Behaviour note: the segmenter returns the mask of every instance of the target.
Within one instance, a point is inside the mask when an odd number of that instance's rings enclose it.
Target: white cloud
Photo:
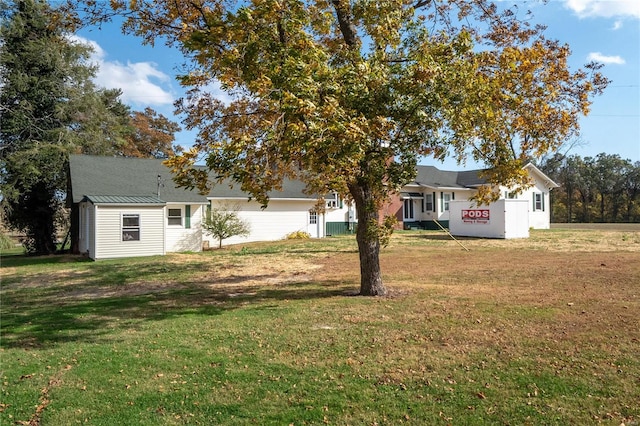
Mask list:
[[[106,52],[94,41],[83,38],[76,35],[72,35],[68,38],[76,42],[90,45],[94,50],[89,61],[99,67],[96,74],[95,83],[99,86],[107,88],[119,88],[123,92],[121,98],[123,102],[140,106],[154,106],[169,105],[173,103],[174,97],[171,92],[165,89],[161,84],[170,82],[170,77],[157,68],[157,64],[152,62],[128,62],[124,64],[118,61],[106,61]]]
[[[607,18],[616,17],[630,17],[640,19],[640,1],[636,0],[563,0],[565,7],[575,12],[580,18],[591,17],[603,17]]]
[[[587,61],[594,61],[599,62],[605,64],[613,64],[622,65],[626,63],[622,57],[618,56],[610,56],[604,55],[599,52],[593,52],[588,54]]]

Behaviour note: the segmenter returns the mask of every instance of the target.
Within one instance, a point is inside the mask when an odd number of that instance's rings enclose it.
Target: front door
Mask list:
[[[410,222],[415,221],[415,200],[410,199],[406,199],[404,200],[403,215],[403,220],[406,222]]]

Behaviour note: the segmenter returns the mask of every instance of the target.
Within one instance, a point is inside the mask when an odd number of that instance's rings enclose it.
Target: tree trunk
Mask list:
[[[56,227],[55,219],[56,211],[55,198],[55,190],[48,187],[47,184],[40,182],[35,185],[27,192],[21,194],[22,200],[18,203],[21,207],[20,211],[13,214],[19,214],[28,215],[28,219],[21,218],[21,225],[20,229],[24,231],[26,235],[26,245],[27,253],[31,255],[47,255],[56,253]]]
[[[358,219],[356,238],[358,244],[361,278],[360,295],[367,296],[381,296],[386,294],[387,292],[382,280],[379,258],[380,249],[378,212],[374,196],[368,188],[358,185],[350,185],[350,190],[355,202]]]

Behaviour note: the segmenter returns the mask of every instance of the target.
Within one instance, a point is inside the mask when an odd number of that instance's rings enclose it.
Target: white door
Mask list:
[[[308,216],[308,227],[307,232],[310,234],[311,238],[319,238],[319,228],[320,224],[319,215],[316,211],[310,210]]]

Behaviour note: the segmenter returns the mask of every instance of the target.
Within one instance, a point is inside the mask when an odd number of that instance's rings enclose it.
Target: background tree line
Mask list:
[[[167,158],[175,154],[174,133],[181,129],[178,125],[150,108],[135,112],[120,100],[121,90],[97,87],[93,82],[97,69],[89,62],[91,48],[72,39],[69,32],[56,22],[56,14],[46,1],[30,0],[8,1],[0,0],[0,202],[3,225],[25,236],[24,244],[28,252],[35,254],[50,254],[56,251],[56,235],[67,219],[63,209],[67,184],[68,154],[118,155],[122,156]]]
[[[601,153],[594,157],[583,158],[578,155],[562,155],[558,153],[542,162],[540,168],[560,186],[552,192],[552,222],[640,222],[640,162],[622,158],[616,154]]]

